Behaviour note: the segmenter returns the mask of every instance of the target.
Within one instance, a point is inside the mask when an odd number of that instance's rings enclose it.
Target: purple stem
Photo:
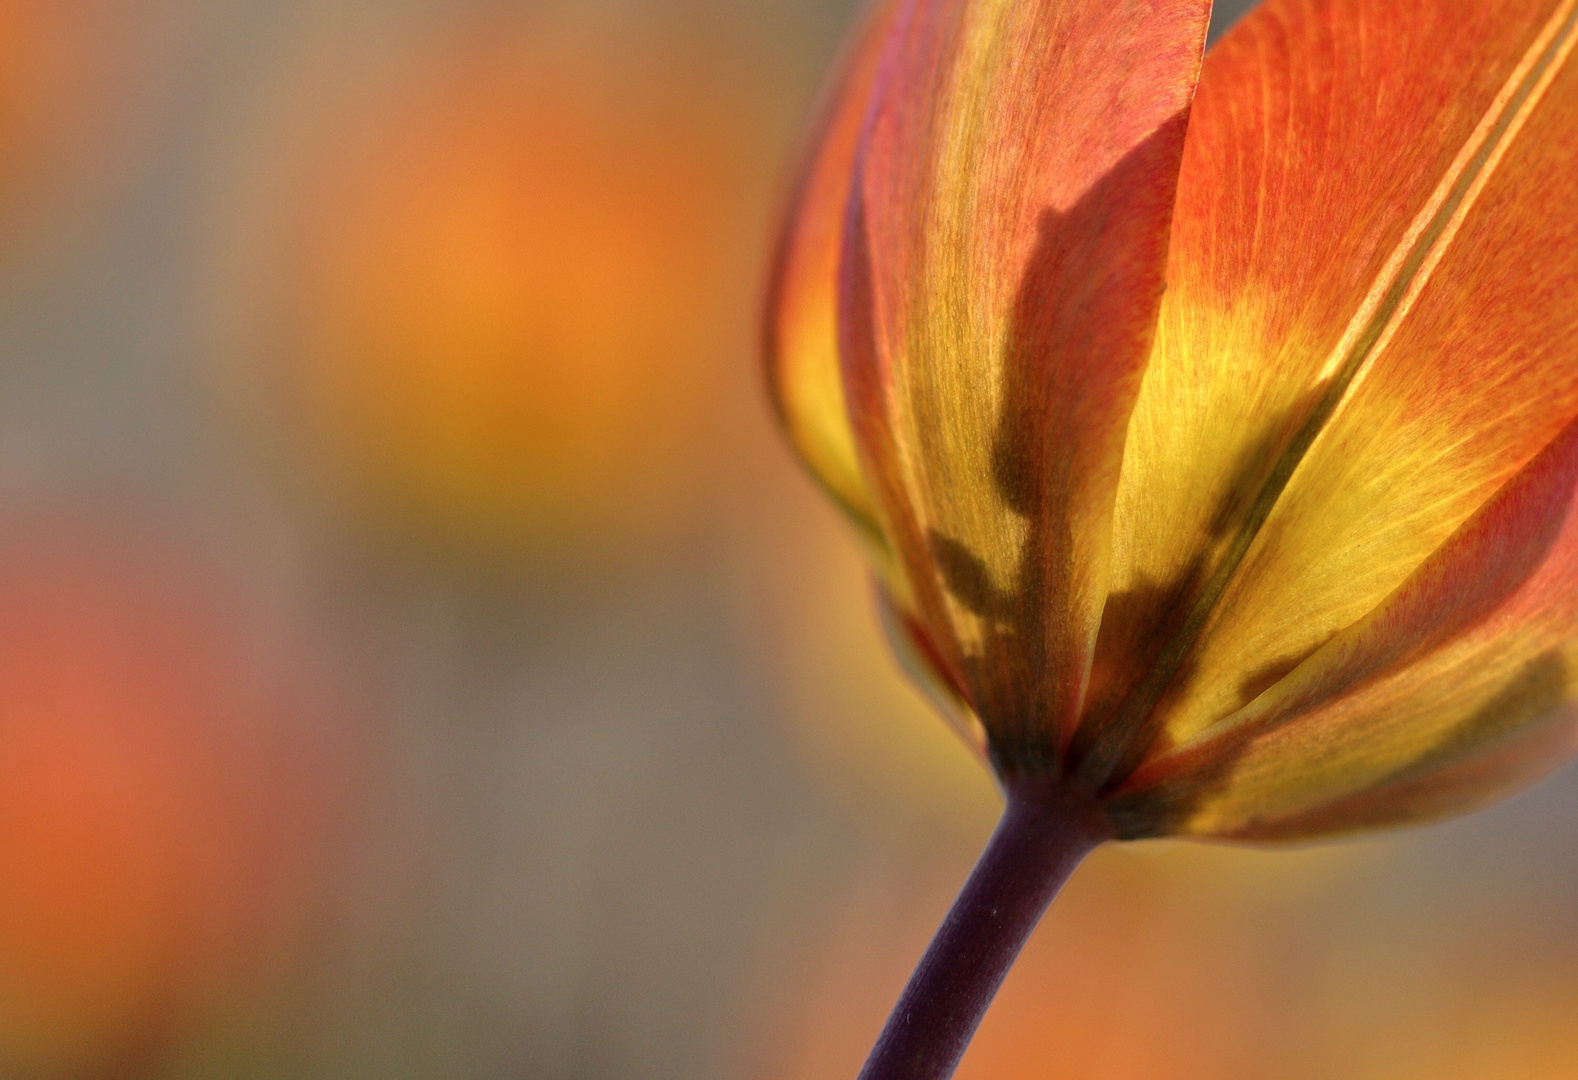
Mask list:
[[[1112,835],[1109,824],[1093,803],[1047,785],[1010,787],[1003,818],[900,998],[859,1076],[859,1080],[945,1080],[952,1076],[1011,965],[1064,882],[1087,854]]]

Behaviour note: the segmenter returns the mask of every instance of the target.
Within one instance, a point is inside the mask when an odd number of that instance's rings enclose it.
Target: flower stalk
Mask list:
[[[859,1080],[945,1080],[953,1075],[975,1032],[1019,952],[1068,877],[1094,848],[1112,836],[1111,826],[1093,801],[1042,782],[1010,785],[1004,815],[963,888],[896,1005],[859,1076]]]

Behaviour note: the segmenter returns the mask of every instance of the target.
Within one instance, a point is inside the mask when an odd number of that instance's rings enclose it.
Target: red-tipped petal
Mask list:
[[[1268,0],[1224,39],[1205,64],[1185,155],[1158,343],[1135,414],[1118,505],[1116,597],[1102,645],[1123,697],[1163,653],[1169,676],[1137,695],[1153,731],[1176,743],[1213,726],[1378,604],[1578,412],[1578,139],[1578,67],[1570,60],[1578,30],[1573,0]]]
[[[1108,575],[1110,519],[1129,415],[1149,348],[1161,292],[1178,162],[1209,9],[1208,0],[909,0],[887,49],[862,144],[843,264],[842,352],[856,434],[884,521],[915,588],[917,612],[1008,766],[1043,764],[1058,753],[1079,711]]]

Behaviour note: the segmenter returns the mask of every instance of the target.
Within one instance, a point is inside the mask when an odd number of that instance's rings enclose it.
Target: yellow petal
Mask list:
[[[1057,757],[1079,710],[1106,583],[1111,510],[1128,418],[1153,333],[1181,144],[1208,15],[1206,0],[914,0],[890,41],[857,165],[856,202],[845,253],[841,348],[856,435],[886,528],[914,585],[916,609],[949,672],[989,731],[1000,766],[1044,767]]]
[[[1578,690],[1578,430],[1576,420],[1366,617],[1337,635],[1288,675],[1210,732],[1143,764],[1114,799],[1115,812],[1133,832],[1180,831],[1203,834],[1285,838],[1410,821],[1464,809],[1554,766],[1574,750],[1572,701]]]
[[[1233,30],[1207,60],[1186,149],[1159,337],[1133,419],[1118,501],[1114,590],[1100,651],[1107,680],[1090,722],[1090,774],[1099,782],[1214,726],[1376,606],[1578,412],[1578,139],[1578,69],[1569,61],[1578,33],[1574,0],[1318,3],[1270,0]],[[1132,740],[1127,749],[1099,733],[1103,726]]]

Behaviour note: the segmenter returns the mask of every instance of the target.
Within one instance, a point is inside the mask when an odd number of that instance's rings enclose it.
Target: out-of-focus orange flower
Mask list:
[[[334,770],[323,716],[310,713],[304,680],[260,646],[199,576],[119,534],[113,544],[74,525],[11,525],[0,540],[0,1075],[30,1078],[132,1077],[155,1064],[169,1041],[268,971],[299,928],[332,801],[322,770]]]
[[[1571,702],[1578,687],[1578,298],[1577,4],[1570,0],[1410,3],[1267,0],[1199,63],[1209,4],[1203,0],[1119,3],[912,0],[879,5],[834,99],[789,218],[775,280],[769,332],[773,384],[784,420],[806,460],[856,521],[877,558],[896,642],[1010,787],[1047,782],[1096,801],[1118,835],[1298,838],[1430,818],[1480,805],[1560,762],[1574,749]]]
[[[303,212],[287,228],[279,301],[267,339],[296,460],[314,487],[382,529],[490,550],[520,545],[616,546],[672,517],[685,500],[722,350],[733,331],[728,314],[741,224],[743,105],[720,98],[683,65],[629,64],[592,43],[552,44],[510,25],[491,26],[428,52],[328,131],[316,165],[305,171]]]

